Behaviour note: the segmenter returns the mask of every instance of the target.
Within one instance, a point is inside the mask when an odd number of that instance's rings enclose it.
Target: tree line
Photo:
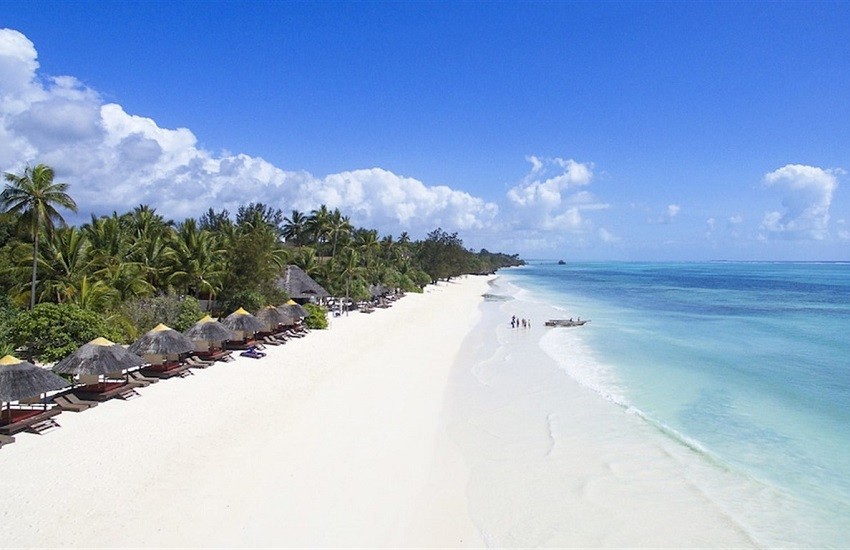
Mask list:
[[[287,215],[279,208],[257,202],[240,206],[235,214],[211,208],[197,217],[176,221],[167,219],[145,204],[126,212],[94,217],[78,227],[66,225],[62,211],[78,211],[67,184],[55,182],[53,169],[41,164],[25,168],[22,174],[5,173],[6,186],[0,195],[0,284],[4,291],[0,304],[0,345],[7,349],[32,341],[43,317],[83,313],[89,324],[99,319],[108,338],[129,342],[158,322],[172,323],[177,329],[196,320],[204,308],[214,307],[213,315],[227,314],[240,306],[252,311],[268,304],[280,304],[288,298],[276,283],[287,263],[299,266],[334,296],[366,301],[375,286],[416,292],[429,283],[469,273],[490,273],[501,267],[523,264],[516,255],[467,250],[458,234],[435,229],[422,240],[414,240],[405,232],[398,236],[380,235],[377,230],[353,226],[348,215],[324,205],[310,212],[292,211]],[[24,331],[19,325],[32,325]]]

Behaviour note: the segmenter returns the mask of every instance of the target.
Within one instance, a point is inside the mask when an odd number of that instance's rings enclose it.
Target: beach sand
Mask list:
[[[332,319],[330,331],[313,331],[305,338],[267,349],[266,359],[219,363],[186,379],[166,380],[140,390],[142,397],[126,402],[112,400],[84,413],[62,413],[57,419],[62,428],[42,436],[22,434],[0,453],[0,539],[2,546],[148,546],[309,546],[314,547],[483,546],[468,515],[465,493],[467,474],[459,452],[446,435],[441,412],[447,381],[462,343],[480,318],[479,306],[488,278],[470,277],[429,287],[423,295],[409,294],[390,309]]]
[[[492,277],[468,277],[426,288],[424,295],[409,294],[390,309],[332,319],[331,328],[268,350],[266,359],[219,363],[186,379],[166,380],[139,391],[143,397],[126,402],[112,400],[84,413],[63,413],[56,418],[63,427],[43,436],[24,434],[0,453],[0,545],[8,547],[609,547],[752,546],[755,542],[700,489],[668,443],[648,432],[642,421],[567,377],[537,344],[546,329],[512,330],[506,324],[520,302],[484,303],[481,295],[493,290]],[[550,313],[542,306],[530,316],[539,320]]]

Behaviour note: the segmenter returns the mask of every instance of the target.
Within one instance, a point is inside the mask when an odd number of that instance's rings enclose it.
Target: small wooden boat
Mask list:
[[[556,319],[545,321],[545,326],[552,327],[573,327],[582,326],[590,321],[588,320]]]

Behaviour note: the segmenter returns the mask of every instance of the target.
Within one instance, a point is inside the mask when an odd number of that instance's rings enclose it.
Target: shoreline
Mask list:
[[[84,413],[63,413],[57,418],[62,428],[44,436],[24,435],[0,453],[2,546],[313,546],[433,546],[483,546],[468,515],[465,491],[467,472],[458,452],[441,427],[447,381],[465,337],[477,324],[488,277],[468,277],[426,288],[424,295],[410,294],[386,310],[331,319],[331,328],[268,350],[264,360],[242,359],[195,372],[195,376],[159,383],[141,390],[142,398],[126,402],[112,400]]]
[[[528,300],[523,288],[507,289],[504,279],[498,278],[488,292],[513,299],[483,302],[480,332],[465,350],[467,367],[456,369],[450,384],[450,432],[469,466],[471,516],[489,547],[701,547],[714,546],[759,547],[760,542],[696,484],[690,460],[657,434],[640,418],[571,377],[540,341],[555,330],[574,331],[583,329],[553,329],[544,327],[544,319],[562,316],[564,312],[549,305]],[[513,315],[534,320],[531,329],[509,327]],[[563,349],[567,361],[579,360],[577,353]]]

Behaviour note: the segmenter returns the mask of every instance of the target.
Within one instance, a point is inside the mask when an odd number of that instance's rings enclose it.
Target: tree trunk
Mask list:
[[[349,313],[349,296],[350,280],[350,276],[349,276],[346,283],[346,300],[344,305],[346,313],[347,317]]]
[[[33,232],[34,242],[34,250],[31,280],[31,291],[30,310],[34,309],[35,304],[36,286],[36,276],[38,252],[39,228],[39,215],[36,213],[34,221],[34,228]]]

